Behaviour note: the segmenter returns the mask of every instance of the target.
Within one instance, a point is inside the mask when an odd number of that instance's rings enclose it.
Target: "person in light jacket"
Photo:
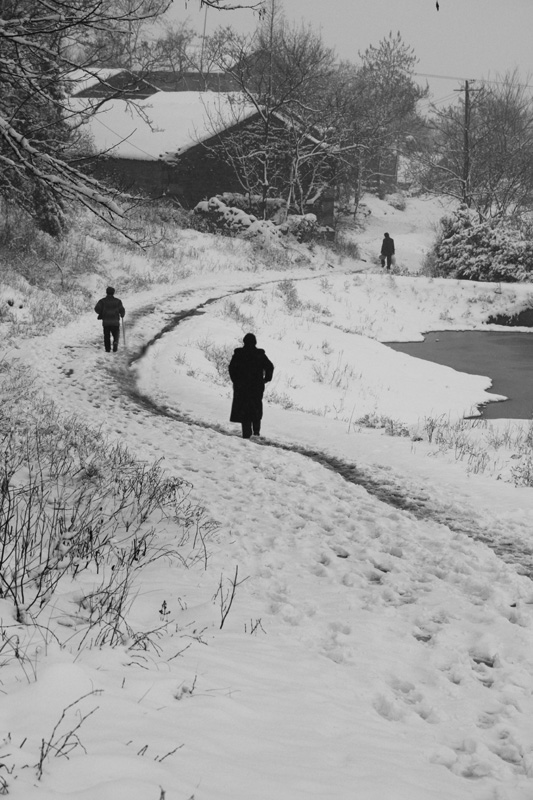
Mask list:
[[[257,341],[255,335],[248,332],[243,339],[243,347],[235,349],[229,365],[229,372],[233,385],[233,399],[230,417],[230,422],[240,422],[242,426],[242,435],[244,439],[260,435],[263,406],[262,402],[265,384],[272,380],[274,366],[266,355],[264,350],[257,348]]]
[[[381,252],[381,266],[385,268],[385,262],[387,266],[387,270],[390,270],[392,261],[392,258],[395,253],[395,247],[394,240],[390,237],[388,232],[384,232],[384,238],[382,243]]]
[[[113,340],[112,348],[113,352],[117,352],[120,332],[120,320],[124,318],[125,314],[125,310],[121,300],[115,296],[115,289],[112,287],[107,287],[106,292],[106,296],[100,299],[97,303],[94,310],[102,321],[103,329],[105,352],[111,352],[111,337]]]

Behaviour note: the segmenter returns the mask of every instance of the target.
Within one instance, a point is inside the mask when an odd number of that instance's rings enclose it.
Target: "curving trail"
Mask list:
[[[206,443],[198,445],[208,451],[214,436],[237,439],[239,444],[226,443],[240,448],[241,443],[235,428],[180,410],[179,405],[170,407],[139,388],[136,367],[154,344],[178,326],[220,300],[273,283],[278,279],[250,283],[244,275],[243,285],[227,292],[214,294],[214,289],[187,292],[187,307],[183,308],[183,294],[161,297],[137,308],[127,316],[128,347],[115,357],[109,357],[100,350],[100,337],[94,334],[94,323],[90,316],[66,330],[57,331],[36,344],[33,340],[26,348],[25,361],[31,363],[40,387],[60,404],[65,411],[79,414],[90,423],[104,427],[112,436],[125,437],[129,447],[141,457],[153,460],[161,458],[179,468],[171,451],[167,453],[159,438],[166,430],[178,425],[180,441],[183,437],[191,443],[203,436]],[[489,521],[483,519],[478,508],[470,509],[463,495],[457,499],[457,486],[443,496],[442,488],[423,486],[415,478],[407,481],[405,475],[378,464],[369,465],[350,457],[348,452],[332,452],[326,435],[320,448],[320,433],[313,418],[308,419],[311,435],[306,441],[293,440],[289,434],[285,439],[264,437],[252,445],[297,454],[338,475],[347,482],[362,487],[381,502],[408,513],[418,519],[432,521],[487,544],[503,559],[517,566],[522,574],[533,577],[533,554],[527,535],[515,537],[512,541],[498,534],[501,526],[490,509]],[[205,503],[191,456],[185,463],[186,469],[193,469],[199,498]],[[66,338],[81,337],[82,341],[74,345],[60,345]],[[204,490],[209,493],[214,489],[208,481]],[[237,459],[243,458],[242,449],[237,449]],[[152,436],[147,432],[152,425],[156,430]],[[308,280],[306,275],[296,280]]]
[[[497,527],[491,528],[479,523],[477,514],[470,514],[461,506],[449,501],[443,504],[435,504],[430,491],[421,491],[416,486],[407,487],[400,477],[389,471],[387,475],[379,474],[354,462],[296,442],[286,443],[265,437],[254,441],[255,445],[275,448],[300,454],[341,476],[345,481],[362,487],[371,495],[394,508],[408,512],[418,519],[427,520],[446,525],[452,530],[487,544],[500,557],[519,568],[521,573],[533,579],[533,552],[528,542],[501,540]],[[222,435],[236,435],[221,424],[209,422],[181,412],[178,408],[161,405],[148,394],[139,389],[136,374],[129,370],[122,372],[118,379],[124,392],[133,400],[152,414],[165,417],[202,428],[208,428]],[[221,299],[238,294],[234,293],[213,297],[191,309],[181,310],[174,314],[164,327],[159,331],[134,354],[128,360],[129,365],[136,364],[157,341],[188,319],[201,313],[210,305]],[[240,290],[245,293],[259,287],[250,287]]]
[[[281,410],[269,409],[273,435],[258,443],[245,441],[225,422],[166,406],[137,388],[138,368],[150,346],[213,300],[213,289],[204,288],[169,297],[158,289],[127,317],[128,352],[106,355],[100,348],[100,333],[90,315],[71,326],[20,346],[20,357],[35,375],[35,388],[115,439],[120,438],[139,459],[161,460],[164,469],[193,483],[192,495],[221,525],[217,536],[210,544],[208,570],[184,575],[168,569],[144,585],[135,614],[148,618],[164,601],[204,624],[211,647],[196,646],[179,661],[156,664],[157,679],[170,673],[174,683],[198,676],[206,696],[196,704],[185,701],[173,712],[161,683],[142,711],[169,740],[187,741],[187,752],[165,778],[168,798],[188,797],[202,786],[201,798],[223,800],[253,795],[255,799],[304,800],[310,797],[354,800],[354,785],[363,787],[360,796],[416,800],[526,799],[532,766],[533,670],[529,664],[533,585],[478,541],[499,527],[495,507],[512,508],[513,497],[507,486],[498,487],[498,506],[480,508],[474,499],[483,482],[464,483],[464,474],[449,469],[445,486],[440,466],[419,458],[409,475],[402,471],[407,443],[359,436],[339,436],[340,427],[311,417],[298,427]],[[232,574],[237,564],[244,581],[226,627],[219,632],[210,598],[221,574]],[[530,503],[516,505],[512,524],[529,537]],[[523,658],[519,684],[510,665]],[[472,792],[472,776],[482,778],[481,792]],[[246,290],[248,277],[230,291]],[[252,626],[266,637],[248,636]],[[370,778],[362,766],[371,762]],[[510,790],[498,796],[501,784]]]

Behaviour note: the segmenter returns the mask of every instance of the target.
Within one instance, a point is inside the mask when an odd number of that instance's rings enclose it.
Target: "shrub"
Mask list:
[[[297,290],[292,280],[284,280],[279,282],[278,287],[278,291],[282,296],[288,311],[292,312],[302,307],[302,303],[298,295]]]
[[[200,229],[206,230],[210,232],[218,232],[228,235],[242,235],[248,238],[262,237],[272,239],[280,238],[280,231],[273,223],[267,220],[259,220],[254,216],[237,207],[228,206],[218,197],[213,197],[207,201],[202,201],[193,209],[192,216],[201,221]]]
[[[217,195],[217,198],[229,206],[240,209],[258,218],[263,216],[263,212],[265,212],[265,219],[271,219],[277,223],[281,222],[286,217],[287,211],[287,205],[286,201],[279,197],[273,198],[266,198],[265,202],[260,195],[254,195],[226,192],[221,195]]]
[[[398,420],[395,420],[387,416],[374,413],[368,413],[356,420],[357,424],[367,427],[380,429],[384,429],[387,434],[391,436],[404,437],[409,437],[411,434],[410,430],[406,424]]]
[[[318,226],[316,214],[292,215],[286,216],[286,208],[278,197],[267,200],[272,204],[270,211],[271,219],[261,219],[243,207],[248,201],[246,196],[226,193],[200,202],[195,207],[190,215],[190,226],[202,232],[219,233],[230,236],[238,236],[249,239],[274,244],[280,243],[284,237],[292,237],[299,243],[331,239],[333,229]]]
[[[441,231],[433,248],[425,260],[424,272],[429,275],[484,281],[524,282],[533,280],[533,243],[529,240],[530,233],[526,226],[504,219],[493,219],[479,222],[474,212],[462,205],[454,214],[441,220]]]
[[[235,320],[236,323],[241,327],[243,331],[254,329],[254,321],[252,317],[242,312],[236,302],[231,300],[225,302],[223,309],[225,315]]]
[[[356,260],[359,260],[361,256],[359,246],[359,244],[348,237],[342,235],[338,235],[333,242],[327,244],[328,249],[329,249],[340,257],[343,258],[348,258]]]
[[[307,242],[316,239],[318,235],[318,225],[317,218],[315,214],[310,213],[302,215],[289,215],[285,223],[279,229],[284,233],[290,233],[296,238],[298,242]]]
[[[234,349],[232,345],[218,345],[207,338],[197,343],[205,357],[215,368],[217,375],[218,382],[226,385],[228,380],[228,368]]]
[[[173,200],[169,199],[150,200],[143,202],[130,211],[129,216],[130,218],[147,226],[151,225],[156,226],[169,223],[178,227],[186,227],[187,212]]]
[[[43,289],[62,292],[70,289],[73,276],[84,276],[88,273],[97,271],[100,259],[99,250],[91,239],[73,231],[59,240],[44,232],[27,216],[21,215],[16,226],[7,215],[0,221],[0,259],[3,264],[3,278],[10,270],[26,279],[29,285]]]
[[[165,475],[157,463],[150,466],[138,461],[119,445],[111,445],[99,432],[87,427],[75,417],[64,417],[50,404],[31,400],[30,386],[24,377],[7,368],[0,383],[2,460],[0,466],[0,597],[12,602],[17,622],[28,625],[49,604],[64,576],[68,582],[81,573],[85,574],[73,626],[93,631],[96,643],[119,644],[136,637],[124,617],[133,575],[146,564],[160,558],[178,561],[185,566],[205,558],[205,540],[217,525],[206,518],[204,510],[189,501],[190,484],[184,480]],[[167,543],[166,532],[170,524],[174,530],[173,543]],[[22,406],[22,392],[30,399]]]
[[[405,197],[402,192],[397,192],[397,193],[386,195],[386,201],[394,208],[401,211],[405,211],[406,207],[406,201]]]

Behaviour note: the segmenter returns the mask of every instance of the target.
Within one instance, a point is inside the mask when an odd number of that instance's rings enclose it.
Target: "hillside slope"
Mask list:
[[[498,531],[503,541],[527,541],[532,508],[531,491],[467,471],[465,464],[431,457],[430,442],[384,436],[385,432],[267,403],[264,441],[243,441],[229,421],[229,392],[213,366],[207,380],[198,376],[201,350],[195,325],[202,323],[223,353],[235,346],[249,319],[231,317],[231,339],[223,303],[233,302],[244,315],[241,291],[252,286],[258,301],[282,282],[342,281],[369,270],[368,281],[390,281],[368,262],[343,260],[330,269],[318,257],[313,265],[274,270],[250,260],[238,242],[196,236],[188,276],[123,297],[127,309],[126,344],[116,356],[102,352],[100,330],[90,307],[75,322],[29,342],[18,341],[11,353],[33,381],[20,402],[31,406],[41,394],[65,414],[102,431],[110,449],[119,442],[145,464],[157,459],[167,475],[189,481],[187,500],[217,522],[218,528],[177,548],[178,518],[157,521],[156,551],[136,564],[114,647],[86,636],[88,600],[112,567],[102,561],[76,577],[68,574],[31,625],[15,621],[9,596],[1,600],[3,741],[0,776],[12,798],[56,800],[272,800],[383,800],[529,800],[533,765],[533,584],[479,539]],[[294,310],[289,321],[265,305],[264,330],[276,331],[280,344],[299,319]],[[199,310],[178,325],[180,345],[190,344],[196,360],[186,363],[171,330],[179,314]],[[413,237],[412,253],[422,252],[428,233],[426,222]],[[389,229],[407,250],[410,222]],[[305,358],[293,367],[293,386],[305,381]],[[445,293],[427,293],[438,318]],[[360,237],[369,249],[379,226]]]

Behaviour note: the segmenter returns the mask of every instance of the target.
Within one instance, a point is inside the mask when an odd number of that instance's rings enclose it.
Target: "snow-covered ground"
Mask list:
[[[521,550],[524,565],[531,554],[532,488],[515,488],[502,463],[499,481],[428,442],[431,421],[446,415],[452,424],[488,395],[490,379],[465,375],[394,352],[382,342],[419,337],[425,329],[481,327],[488,314],[527,304],[527,286],[495,286],[383,274],[373,261],[385,229],[396,239],[399,266],[417,273],[441,210],[429,201],[413,200],[403,212],[368,198],[371,213],[359,237],[363,259],[279,270],[248,264],[232,239],[232,257],[211,270],[195,255],[188,275],[174,285],[156,285],[126,297],[127,343],[116,356],[104,354],[92,308],[67,327],[19,344],[9,353],[31,371],[34,390],[126,446],[134,455],[194,484],[190,494],[220,526],[206,543],[208,558],[188,567],[158,559],[138,572],[127,617],[133,631],[156,631],[147,649],[73,646],[72,629],[66,627],[73,590],[57,597],[44,629],[16,624],[9,600],[0,600],[0,716],[1,724],[0,773],[12,798],[58,800],[402,800],[530,800],[533,794],[533,582],[480,540]],[[244,441],[229,420],[230,392],[223,365],[246,331],[254,330],[277,370],[265,398],[264,439]],[[58,742],[80,722],[72,750],[47,753],[40,781],[35,769],[44,742]],[[385,418],[402,436],[363,423]],[[229,246],[214,237],[211,263]],[[199,307],[199,312],[174,325],[175,317]],[[15,639],[28,660],[13,656]],[[105,287],[94,285],[94,301]]]

